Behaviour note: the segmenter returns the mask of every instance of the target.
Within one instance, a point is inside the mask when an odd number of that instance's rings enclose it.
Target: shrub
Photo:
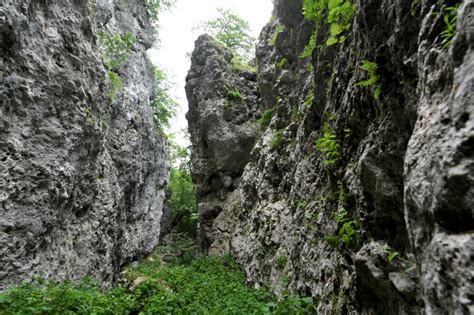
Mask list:
[[[341,146],[340,142],[337,137],[335,132],[329,122],[324,122],[323,129],[323,137],[316,140],[316,146],[317,150],[321,152],[324,156],[323,165],[334,165],[338,162],[341,155]]]
[[[159,14],[163,10],[171,8],[175,3],[177,1],[173,0],[143,0],[145,1],[145,5],[149,14],[150,18],[154,23],[158,22]]]
[[[134,34],[130,32],[125,34],[119,35],[118,34],[108,35],[102,31],[99,35],[100,41],[104,51],[103,56],[104,63],[106,67],[110,70],[115,71],[127,61],[130,53],[136,41]]]
[[[277,68],[281,70],[282,69],[285,67],[288,61],[286,58],[282,58],[276,65]]]
[[[257,122],[260,126],[265,127],[267,127],[270,123],[273,116],[276,110],[276,106],[271,108],[270,108],[263,112],[260,119]]]
[[[239,100],[240,101],[244,100],[244,98],[240,92],[241,91],[239,91],[235,89],[230,88],[228,89],[227,90],[227,97],[231,99]]]
[[[370,86],[374,86],[374,91],[373,96],[377,101],[380,97],[380,95],[382,91],[382,85],[378,82],[380,81],[380,77],[377,73],[378,66],[375,62],[371,62],[367,60],[363,60],[360,69],[366,71],[368,78],[365,80],[361,81],[356,84],[356,86],[366,87]]]
[[[115,72],[110,70],[108,72],[107,71],[111,86],[109,90],[109,99],[113,102],[116,98],[118,93],[122,91],[123,89],[123,85],[120,76]]]
[[[256,68],[251,65],[247,62],[243,60],[240,56],[236,55],[232,58],[231,63],[231,68],[238,71],[245,72],[249,72],[253,73],[256,72]]]
[[[156,81],[154,100],[150,103],[154,113],[155,124],[158,130],[164,135],[164,128],[169,128],[170,124],[170,120],[175,116],[177,111],[178,105],[174,99],[170,95],[171,85],[167,78],[165,72],[158,68],[155,68],[155,83]]]
[[[359,227],[359,223],[355,220],[348,217],[348,212],[343,208],[335,215],[335,219],[339,226],[338,231],[336,235],[330,235],[323,238],[332,246],[338,248],[339,246],[350,247],[355,247],[359,245],[361,238],[361,233]]]

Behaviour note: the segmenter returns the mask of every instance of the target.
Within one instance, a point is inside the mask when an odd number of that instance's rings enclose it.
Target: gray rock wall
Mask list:
[[[357,8],[351,28],[344,43],[331,46],[324,45],[330,31],[324,22],[319,27],[318,39],[320,44],[309,58],[299,58],[313,31],[313,26],[301,15],[302,1],[276,0],[273,20],[263,29],[257,51],[259,92],[261,96],[257,115],[268,109],[274,108],[271,121],[258,136],[237,188],[221,197],[219,212],[208,223],[204,234],[212,236],[208,251],[214,254],[233,253],[245,269],[248,281],[255,286],[269,285],[276,294],[289,293],[314,296],[320,314],[347,313],[379,314],[430,313],[472,313],[474,284],[472,280],[473,230],[473,110],[473,1],[463,1],[458,12],[457,33],[450,48],[442,49],[440,34],[445,26],[441,16],[432,13],[456,3],[443,1],[355,1]],[[327,164],[327,157],[315,144],[325,133],[325,123],[340,147],[340,156],[332,163]],[[368,77],[360,67],[364,60],[377,63],[379,80],[376,85],[365,87],[357,84]],[[198,86],[192,94],[213,93],[213,87],[223,83],[218,77],[212,84]],[[193,153],[214,151],[212,144],[205,146],[192,137]],[[200,133],[200,116],[189,116],[190,132]],[[190,112],[206,103],[202,99],[190,99]],[[381,88],[380,98],[373,97],[378,84]],[[199,163],[193,159],[194,167],[199,169]],[[199,190],[202,182],[195,176]]]
[[[55,1],[3,0],[0,5],[0,167],[0,290],[34,276],[42,276],[59,280],[80,278],[89,274],[99,279],[103,285],[110,285],[123,264],[146,254],[158,243],[161,212],[168,169],[165,160],[165,143],[155,129],[150,104],[154,91],[153,67],[144,52],[151,47],[153,37],[151,25],[143,1],[137,0]],[[131,32],[137,40],[125,63],[117,69],[124,87],[113,102],[109,96],[111,85],[103,60],[103,51],[98,36],[100,32],[122,35]]]

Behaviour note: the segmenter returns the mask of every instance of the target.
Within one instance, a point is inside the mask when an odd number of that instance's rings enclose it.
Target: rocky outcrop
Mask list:
[[[196,47],[192,56],[192,66],[186,79],[186,91],[189,102],[189,111],[186,116],[188,121],[191,140],[193,147],[191,159],[192,163],[192,175],[197,187],[200,226],[199,240],[202,250],[207,251],[210,244],[215,241],[212,230],[212,223],[222,210],[227,195],[238,187],[244,167],[248,161],[256,136],[257,124],[255,119],[257,114],[259,96],[257,92],[256,74],[251,71],[243,70],[235,66],[232,53],[209,36],[203,34],[196,42]]]
[[[36,275],[59,280],[81,278],[88,274],[99,279],[103,285],[110,285],[122,265],[149,252],[158,242],[161,211],[168,169],[165,161],[164,142],[155,129],[150,101],[153,97],[155,83],[153,69],[145,54],[146,49],[151,48],[153,36],[151,24],[143,1],[136,0],[130,1],[51,1],[7,0],[0,4],[0,145],[0,290]],[[105,50],[99,39],[100,32],[109,36],[127,34],[136,41],[127,56],[114,70],[120,78],[123,89],[109,79],[103,56]],[[115,97],[110,89],[116,89]]]
[[[455,312],[461,314],[473,313],[472,253],[473,247],[473,124],[473,1],[463,1],[458,12],[457,32],[450,47],[443,48],[441,33],[446,27],[442,14],[432,14],[454,4],[446,1],[355,1],[356,11],[343,43],[327,46],[330,28],[324,17],[317,27],[317,43],[312,53],[305,58],[301,56],[314,31],[314,25],[302,16],[302,1],[276,0],[273,19],[263,30],[257,50],[258,76],[260,102],[255,114],[271,118],[258,136],[236,190],[221,196],[219,208],[202,232],[210,236],[209,252],[219,254],[231,251],[245,269],[248,281],[256,286],[269,285],[276,294],[289,293],[314,296],[320,314],[345,313],[386,314]],[[218,75],[211,84],[198,85],[188,94],[191,112],[207,106],[205,97],[192,98],[196,95],[213,95],[213,103],[225,102],[212,88],[225,82]],[[212,175],[212,168],[201,168],[201,159],[193,159],[193,167],[202,170],[193,176],[199,188],[211,195],[219,191],[200,178]],[[216,150],[215,144],[192,139],[194,156]],[[192,134],[203,132],[201,116],[192,114],[188,117]],[[199,58],[199,64],[206,64],[214,54],[208,54]],[[206,155],[206,164],[215,166],[216,156]],[[213,73],[222,73],[218,63],[213,63]],[[219,132],[216,137],[234,137],[229,132]],[[198,83],[204,73],[192,76]],[[202,50],[198,41],[196,51]]]

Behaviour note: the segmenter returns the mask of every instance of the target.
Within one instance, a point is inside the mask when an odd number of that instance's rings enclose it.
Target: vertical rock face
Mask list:
[[[200,215],[200,229],[199,238],[202,249],[207,251],[210,244],[215,241],[212,231],[212,224],[214,219],[222,210],[226,196],[237,188],[241,175],[246,164],[255,141],[257,125],[255,118],[258,110],[258,97],[255,73],[239,70],[232,66],[232,53],[209,36],[203,34],[196,42],[196,47],[192,56],[192,65],[186,80],[186,91],[189,102],[189,111],[187,115],[191,140],[193,144],[192,157],[192,172],[193,178],[197,185],[198,201],[198,211]]]
[[[201,221],[206,220],[204,235],[212,235],[208,239],[209,252],[221,254],[231,250],[245,269],[248,281],[256,286],[269,285],[276,294],[287,292],[316,297],[319,313],[413,313],[472,312],[474,286],[472,281],[473,229],[473,80],[473,1],[463,1],[458,12],[457,33],[450,48],[442,48],[440,33],[446,28],[441,14],[432,14],[454,4],[446,1],[355,1],[357,8],[350,28],[343,43],[328,46],[329,27],[324,18],[318,28],[316,49],[306,59],[300,56],[314,31],[313,25],[302,16],[302,1],[276,0],[273,19],[262,31],[257,49],[259,102],[254,114],[273,113],[272,119],[257,138],[236,190],[220,195],[219,208],[207,220],[205,211],[201,213]],[[209,110],[209,98],[215,104],[224,103],[226,97],[212,88],[226,82],[219,74],[226,71],[227,63],[212,62],[214,54],[202,49],[202,39],[197,42],[190,77],[196,82],[203,82],[212,70],[199,72],[198,64],[212,64],[213,79],[206,84],[195,84],[188,91],[190,106],[189,124],[192,135],[194,178],[203,197],[217,195],[222,190],[211,185],[212,172],[223,165],[219,155],[215,155],[216,144],[195,136],[220,137],[223,133],[211,133],[206,119],[219,110]],[[375,64],[377,80],[366,86],[360,83],[371,77],[362,64]],[[244,162],[237,158],[229,164]],[[236,123],[226,128],[236,128]]]
[[[165,161],[164,142],[155,130],[150,102],[154,92],[154,80],[153,69],[144,52],[152,45],[153,33],[144,2],[139,0],[127,1],[52,1],[4,0],[0,6],[0,178],[0,290],[31,276],[43,276],[59,280],[80,278],[88,274],[97,277],[105,285],[110,285],[122,264],[148,253],[158,242],[161,211],[168,169]],[[116,70],[122,81],[123,89],[112,101],[108,94],[112,86],[103,63],[102,50],[98,37],[99,32],[118,35],[132,33],[136,41],[125,63]]]

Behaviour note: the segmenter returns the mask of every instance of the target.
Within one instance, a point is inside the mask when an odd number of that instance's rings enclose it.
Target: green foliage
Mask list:
[[[244,98],[240,92],[240,91],[237,90],[232,88],[228,88],[227,91],[227,96],[228,98],[241,101],[245,99]]]
[[[308,97],[304,102],[304,104],[306,107],[310,107],[313,104],[315,95],[314,96],[314,92],[315,91],[311,90]]]
[[[298,118],[300,114],[298,106],[294,106],[292,110],[291,117],[291,121],[296,121]]]
[[[374,86],[374,91],[373,95],[374,99],[378,100],[382,91],[382,85],[378,82],[380,81],[380,77],[377,72],[378,66],[375,62],[371,62],[367,60],[363,60],[360,69],[364,70],[367,74],[368,78],[355,84],[358,86],[365,87]]]
[[[416,16],[417,13],[420,6],[420,0],[412,0],[411,7],[410,11],[412,16]]]
[[[130,53],[136,41],[134,34],[130,32],[120,35],[116,34],[108,35],[102,31],[99,35],[100,41],[104,51],[103,56],[104,63],[107,68],[112,71],[115,71],[127,61]]]
[[[123,89],[123,85],[120,77],[116,72],[109,70],[107,71],[111,86],[108,93],[110,101],[114,101],[116,98],[118,93],[122,91]]]
[[[389,246],[387,245],[385,245],[384,248],[387,254],[387,259],[390,263],[394,261],[396,259],[400,257],[399,252],[398,252]]]
[[[303,0],[303,14],[306,19],[313,22],[315,29],[309,41],[300,57],[305,58],[310,56],[317,45],[318,32],[318,28],[324,17],[326,17],[325,23],[329,25],[330,34],[325,44],[328,46],[344,42],[346,38],[344,34],[349,30],[352,24],[353,17],[357,7],[349,0]]]
[[[24,284],[0,295],[0,314],[143,314],[306,314],[315,313],[312,298],[291,297],[286,294],[280,302],[275,301],[266,289],[253,290],[245,285],[245,275],[232,257],[197,257],[185,264],[163,265],[159,263],[161,254],[156,252],[126,275],[132,280],[140,278],[144,280],[131,292],[118,288],[102,291],[89,279],[76,283],[39,282],[32,284]]]
[[[441,15],[444,24],[444,28],[440,35],[441,39],[441,44],[443,49],[447,49],[452,43],[454,37],[456,33],[456,23],[458,18],[457,13],[459,8],[459,4],[452,7],[447,7],[442,9],[441,12],[436,12],[432,14]]]
[[[81,282],[76,283],[68,282],[63,283],[49,282],[42,280],[29,284],[24,283],[17,287],[10,289],[5,293],[0,295],[0,314],[105,314],[126,314],[134,303],[133,296],[127,294],[125,290],[121,288],[101,292],[100,288],[90,279],[86,278]]]
[[[276,65],[277,69],[278,69],[282,70],[286,65],[288,61],[286,58],[282,58]]]
[[[337,137],[335,131],[329,122],[325,121],[323,127],[323,137],[316,140],[316,146],[317,150],[321,152],[324,156],[323,165],[335,165],[339,161],[341,154],[341,144]]]
[[[243,60],[240,56],[236,55],[232,58],[231,63],[231,68],[238,71],[245,72],[249,72],[254,73],[256,72],[256,68],[249,63]]]
[[[276,111],[276,106],[275,106],[263,112],[260,119],[257,122],[260,126],[265,127],[267,127],[270,123],[273,116]]]
[[[270,46],[274,46],[276,44],[276,40],[277,40],[279,34],[285,30],[285,26],[282,24],[278,24],[275,29],[275,31],[270,41]]]
[[[274,134],[273,137],[271,144],[271,149],[274,150],[278,148],[284,139],[284,134],[285,128],[277,130]]]
[[[171,84],[167,78],[165,73],[159,68],[155,68],[155,81],[156,85],[154,98],[151,104],[154,114],[155,125],[160,132],[164,135],[164,129],[169,128],[170,124],[170,120],[175,116],[177,111],[178,105],[174,99],[170,95]]]
[[[152,21],[154,23],[158,22],[159,17],[159,13],[166,9],[170,8],[174,5],[176,1],[174,0],[143,0],[145,1],[145,5]]]
[[[339,226],[338,230],[337,235],[333,235],[325,236],[325,240],[332,246],[336,248],[341,246],[348,247],[354,247],[358,246],[361,240],[361,233],[359,227],[359,223],[355,220],[348,217],[348,212],[343,208],[335,215],[335,219]]]
[[[255,39],[250,34],[250,27],[249,23],[230,10],[226,10],[222,8],[217,8],[219,16],[211,21],[201,22],[197,29],[207,32],[217,40],[223,44],[228,48],[236,55],[240,56],[244,60],[250,60],[252,57],[252,51],[255,44]]]
[[[276,264],[279,269],[283,269],[287,264],[288,260],[288,256],[284,255],[280,256],[276,259]]]
[[[172,167],[170,174],[170,182],[168,186],[171,193],[171,195],[168,202],[172,212],[174,229],[175,231],[186,234],[192,238],[196,238],[198,220],[196,196],[196,192],[195,187],[192,181],[190,162],[190,152],[189,148],[182,147],[174,143],[170,143]]]

